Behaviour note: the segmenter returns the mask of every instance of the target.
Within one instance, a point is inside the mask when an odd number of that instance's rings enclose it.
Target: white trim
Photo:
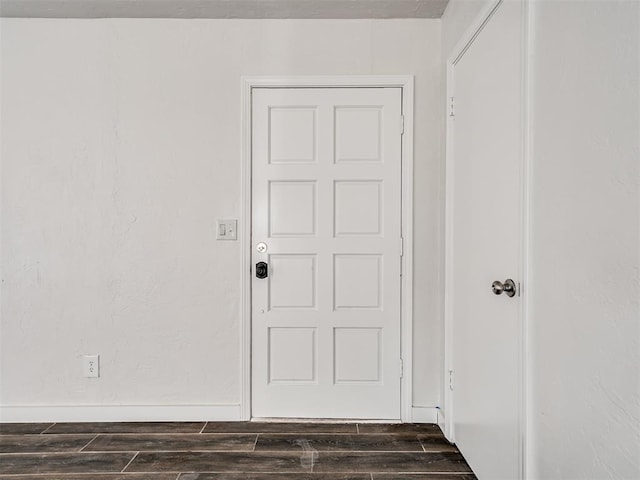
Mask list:
[[[521,263],[521,320],[520,325],[521,331],[521,348],[520,415],[521,479],[528,479],[528,471],[528,424],[529,360],[529,346],[530,308],[532,291],[530,279],[531,271],[531,221],[532,215],[531,208],[533,204],[531,138],[532,134],[531,123],[532,101],[531,77],[532,33],[532,21],[530,0],[523,0],[522,19],[523,28],[522,55],[523,68],[522,83],[522,126],[523,130],[522,145],[522,161],[521,236],[522,242]]]
[[[241,84],[241,142],[241,175],[242,179],[241,192],[241,219],[238,225],[241,254],[241,320],[240,324],[241,332],[241,344],[240,348],[241,360],[241,420],[246,421],[251,420],[251,192],[251,95],[252,83],[247,79],[243,78]]]
[[[453,415],[453,405],[451,392],[449,388],[449,372],[452,364],[453,330],[452,326],[453,308],[453,300],[450,293],[453,288],[453,283],[451,269],[454,252],[453,245],[453,222],[452,222],[454,207],[453,201],[454,197],[453,166],[454,139],[450,116],[447,110],[445,138],[445,228],[444,263],[444,349],[443,394],[444,410],[447,420],[443,432],[448,441],[455,442],[452,419]],[[448,62],[446,72],[446,101],[448,106],[451,97],[456,97],[453,82],[453,64]]]
[[[530,236],[531,176],[530,137],[531,133],[530,120],[531,95],[530,86],[530,27],[529,0],[520,0],[523,5],[522,21],[523,29],[522,56],[522,76],[521,110],[522,120],[521,192],[521,273],[522,297],[520,315],[521,336],[519,393],[520,397],[520,449],[520,478],[526,478],[527,396],[526,382],[528,378],[527,350],[529,305],[530,245]],[[455,443],[453,396],[448,383],[448,373],[452,366],[453,334],[453,302],[451,294],[453,283],[451,267],[454,254],[453,245],[454,187],[452,175],[454,164],[454,131],[451,117],[447,116],[446,138],[445,197],[445,335],[444,344],[445,352],[443,389],[444,393],[444,412],[439,412],[439,421],[447,439]],[[446,78],[446,101],[455,96],[454,79],[454,67],[497,10],[504,0],[495,0],[486,6],[471,25],[453,50],[447,61]]]
[[[413,86],[413,75],[407,75],[397,76],[391,75],[354,75],[350,76],[289,76],[281,77],[277,76],[253,77],[242,77],[243,90],[247,88],[311,88],[315,87],[319,88],[372,87],[389,87],[404,88],[409,85]]]
[[[447,65],[456,65],[492,17],[504,0],[495,0],[485,6],[468,28],[455,47],[452,54],[448,57]]]
[[[401,406],[400,419],[404,422],[412,422],[412,367],[413,361],[412,348],[413,326],[413,149],[414,121],[414,77],[410,75],[396,76],[322,76],[278,77],[243,77],[241,83],[242,113],[241,117],[242,146],[241,150],[242,162],[242,220],[239,225],[239,235],[242,251],[242,262],[241,361],[242,381],[241,404],[241,420],[249,420],[251,416],[251,280],[250,272],[251,260],[251,94],[252,88],[351,87],[393,87],[402,89],[402,109],[405,121],[402,143],[402,233],[404,240],[404,254],[402,258],[401,339],[401,352],[404,365],[403,377],[401,381]]]
[[[413,140],[414,130],[414,77],[405,77],[405,81],[402,86],[403,115],[405,120],[402,147],[402,226],[403,246],[401,291],[401,349],[404,369],[401,387],[401,421],[406,422],[412,422],[413,384],[413,216],[414,144]]]
[[[241,416],[240,405],[13,405],[0,407],[0,422],[112,422],[135,421],[239,421]]]
[[[446,418],[443,410],[439,408],[437,408],[437,423],[442,432],[444,432],[446,427]]]
[[[372,419],[374,420],[357,418],[316,418],[294,417],[255,417],[250,420],[254,423],[288,423],[292,424],[299,423],[328,424],[355,424],[353,423],[362,424],[397,424],[398,420],[396,419]]]
[[[436,407],[430,407],[412,406],[412,423],[431,423],[435,424],[438,423],[438,413],[439,409]]]

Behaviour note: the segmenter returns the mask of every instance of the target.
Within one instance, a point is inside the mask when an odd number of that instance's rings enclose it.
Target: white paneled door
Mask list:
[[[253,88],[252,99],[252,417],[400,419],[401,149],[401,88]]]
[[[453,162],[448,173],[450,227],[453,233],[447,248],[452,249],[448,286],[449,316],[452,322],[451,387],[454,440],[480,480],[516,480],[521,477],[522,434],[520,421],[521,403],[521,350],[522,342],[520,282],[522,258],[522,164],[523,147],[522,130],[522,1],[505,1],[499,4],[454,64],[452,71],[454,107],[449,124],[453,137]]]

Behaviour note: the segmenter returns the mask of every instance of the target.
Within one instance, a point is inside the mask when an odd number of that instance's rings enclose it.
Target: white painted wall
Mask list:
[[[539,1],[531,1],[531,163],[532,224],[531,277],[528,282],[529,306],[529,398],[527,470],[529,479],[640,479],[640,267],[640,206],[639,177],[640,157],[639,44],[640,3],[631,0],[595,1]],[[452,0],[443,18],[443,56],[447,56],[473,18],[490,2],[485,0],[474,2]]]
[[[533,68],[532,82],[533,166],[532,255],[530,351],[530,472],[533,479],[640,479],[640,169],[640,36],[640,3],[635,1],[534,2],[532,12]]]
[[[114,405],[95,411],[68,409],[66,416],[124,418],[183,418],[205,414],[210,418],[237,417],[240,398],[240,245],[236,242],[215,242],[214,226],[216,218],[240,218],[240,79],[241,75],[408,74],[416,75],[415,208],[415,405],[432,407],[438,404],[440,371],[441,221],[440,22],[435,20],[64,20],[4,19],[0,20],[2,213],[1,401],[5,418],[24,418],[28,411],[7,406]],[[80,354],[101,354],[101,379],[82,379]],[[118,405],[207,406],[188,410],[118,409]]]

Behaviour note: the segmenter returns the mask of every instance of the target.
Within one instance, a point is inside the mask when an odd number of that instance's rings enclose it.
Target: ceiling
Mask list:
[[[440,18],[449,0],[0,0],[0,17],[42,18],[297,18],[320,19],[383,18]]]

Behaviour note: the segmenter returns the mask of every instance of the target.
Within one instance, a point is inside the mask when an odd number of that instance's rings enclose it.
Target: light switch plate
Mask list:
[[[237,240],[237,220],[218,220],[216,227],[216,240]]]

